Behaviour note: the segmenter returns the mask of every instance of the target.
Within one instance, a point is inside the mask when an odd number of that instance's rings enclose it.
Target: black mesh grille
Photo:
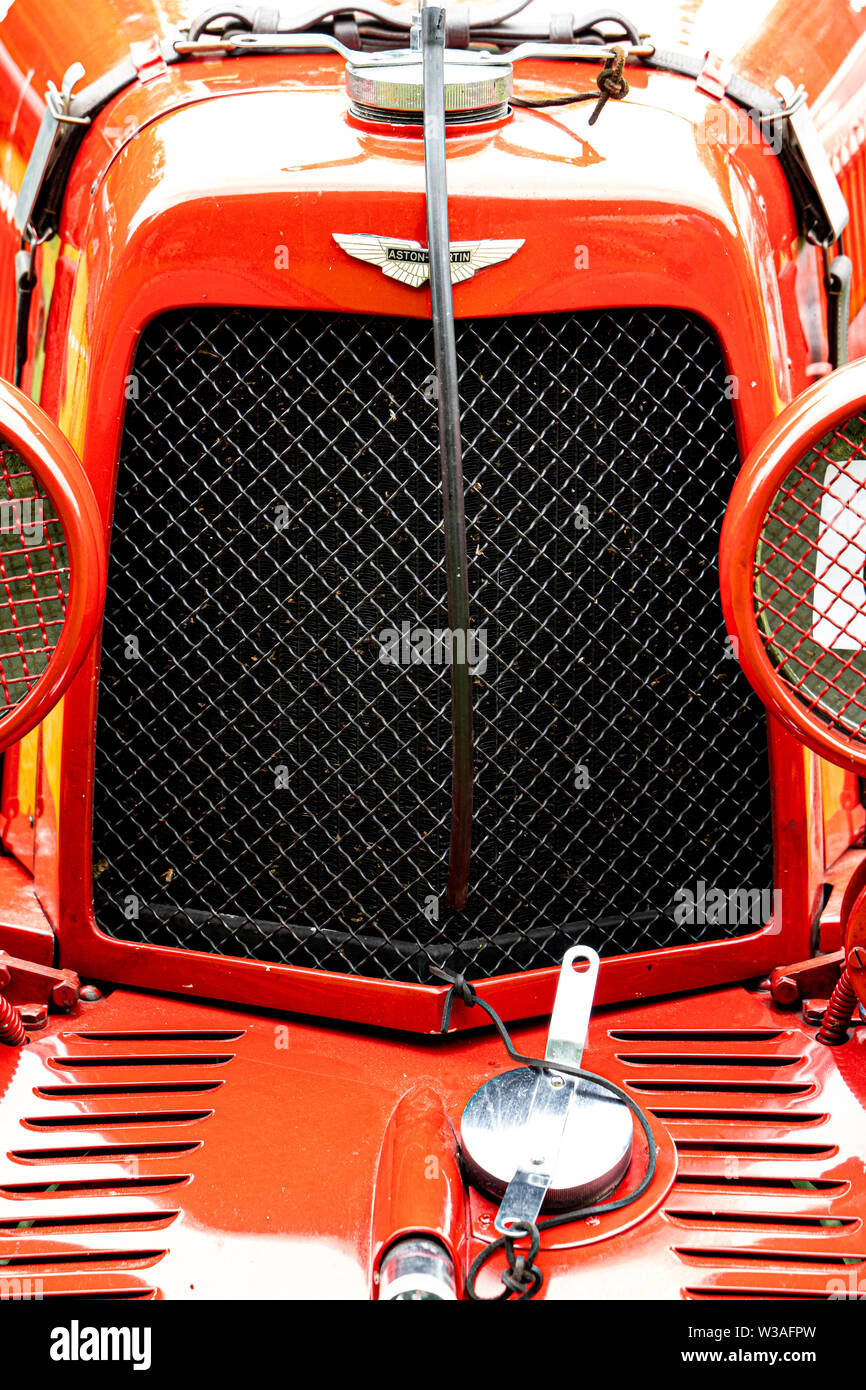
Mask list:
[[[122,448],[104,641],[96,774],[94,892],[99,925],[115,935],[335,970],[428,981],[422,952],[479,976],[550,964],[578,937],[609,953],[657,947],[755,928],[677,922],[674,900],[679,887],[768,888],[772,880],[766,740],[762,712],[726,649],[717,590],[717,535],[738,457],[719,346],[702,322],[673,311],[600,312],[458,323],[472,609],[478,655],[488,659],[475,681],[476,782],[469,908],[459,915],[444,907],[450,815],[450,688],[447,664],[383,664],[383,634],[446,626],[437,432],[428,322],[273,311],[196,310],[160,318],[141,337]]]

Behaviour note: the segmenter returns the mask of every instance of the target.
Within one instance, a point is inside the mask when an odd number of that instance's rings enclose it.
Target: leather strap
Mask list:
[[[33,230],[40,239],[58,225],[65,190],[72,164],[89,127],[85,124],[66,123],[43,180],[31,220]],[[92,119],[117,95],[139,79],[136,64],[129,58],[74,95],[70,103],[69,114],[74,117]],[[175,51],[172,43],[167,42],[159,47],[166,65],[177,63],[181,58]]]
[[[757,115],[765,117],[780,113],[783,108],[781,100],[756,85],[734,74],[730,79],[725,89],[725,95],[736,104]],[[652,56],[642,58],[641,62],[648,67],[697,79],[701,77],[706,64],[705,57],[680,50],[669,50],[657,48]]]
[[[847,255],[839,255],[826,265],[826,288],[828,304],[828,342],[830,362],[834,368],[844,365],[849,361],[850,295],[853,269],[852,262]]]

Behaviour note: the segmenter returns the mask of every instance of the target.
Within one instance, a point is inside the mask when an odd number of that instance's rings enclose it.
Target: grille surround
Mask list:
[[[619,682],[613,719],[599,716],[591,678],[584,680],[581,718],[530,716],[518,700],[528,684],[536,708],[556,709],[562,686],[544,665],[527,672],[526,613],[574,672],[574,631],[591,640],[620,621],[600,556],[622,536],[622,507],[630,506],[632,566],[641,600],[668,613],[675,566],[661,583],[641,571],[641,507],[646,531],[667,515],[666,542],[698,575],[668,645],[697,617],[705,661],[713,657],[692,708],[707,722],[730,692],[716,764],[731,775],[731,807],[707,804],[707,833],[722,836],[732,811],[754,822],[735,874],[729,844],[703,860],[705,882],[762,888],[771,881],[769,804],[763,713],[724,648],[711,527],[719,524],[736,467],[736,445],[719,346],[702,321],[670,311],[597,312],[528,319],[457,322],[464,421],[471,601],[476,627],[517,634],[509,653],[490,651],[499,672],[476,688],[476,802],[468,914],[450,915],[442,904],[449,814],[448,671],[416,666],[365,671],[361,713],[378,721],[377,763],[366,785],[390,778],[397,809],[381,840],[397,858],[382,870],[377,921],[352,921],[347,910],[370,883],[371,828],[382,819],[375,802],[340,855],[342,904],[321,893],[322,846],[305,846],[317,915],[273,910],[260,893],[251,913],[201,860],[168,821],[184,805],[188,834],[208,800],[142,718],[178,728],[168,713],[178,694],[203,704],[203,721],[225,720],[213,787],[242,822],[255,797],[267,803],[266,757],[238,778],[230,747],[249,751],[249,740],[207,696],[210,655],[238,623],[226,603],[221,640],[200,626],[201,648],[189,698],[170,683],[191,670],[152,644],[137,675],[123,656],[124,637],[158,630],[151,618],[175,596],[195,621],[194,588],[168,584],[158,566],[184,565],[182,540],[196,524],[196,500],[219,506],[230,469],[251,450],[265,479],[284,465],[274,440],[287,441],[278,410],[289,355],[305,377],[292,456],[318,468],[309,439],[338,470],[325,484],[336,511],[362,498],[375,516],[351,579],[360,604],[381,585],[391,596],[372,616],[445,627],[435,414],[426,322],[272,311],[193,311],[170,314],[145,330],[134,369],[142,394],[129,408],[122,452],[103,656],[94,823],[95,907],[101,929],[120,937],[353,973],[429,982],[425,955],[478,976],[551,965],[576,936],[608,952],[660,947],[754,930],[705,922],[684,932],[657,905],[680,884],[667,865],[678,816],[652,826],[654,906],[640,911],[640,865],[627,865],[628,844],[614,852],[601,814],[582,839],[583,865],[607,868],[592,884],[601,909],[551,921],[548,913],[574,886],[573,833],[558,816],[551,833],[543,822],[552,792],[575,775],[574,735],[597,748],[611,727],[640,745],[645,735],[632,693],[645,691],[626,652],[615,660]],[[591,499],[609,502],[604,518],[589,525],[596,547],[577,587],[593,604],[562,628],[563,593],[587,535],[567,534],[580,475]],[[161,483],[186,499],[186,515],[171,518],[181,549],[158,535],[153,453],[163,450]],[[638,479],[617,476],[624,460],[637,461],[641,412],[652,415],[657,464]],[[288,577],[281,593],[298,597],[300,556],[316,529],[296,508]],[[624,775],[613,754],[590,770],[598,807],[614,803]],[[666,802],[674,781],[703,771],[691,741],[668,753]],[[682,887],[702,878],[693,822],[678,845]],[[672,462],[687,446],[700,453],[708,478],[668,480]],[[231,846],[221,865],[239,877],[237,850],[250,861],[259,845],[223,821]],[[350,493],[343,478],[363,445],[377,480]],[[636,804],[619,810],[634,843],[642,813],[657,797],[637,779]],[[413,738],[428,795],[392,764]],[[552,381],[585,408],[573,429],[559,421]],[[532,549],[541,554],[558,545],[553,577],[533,588]],[[733,756],[720,745],[747,710],[748,738]],[[682,689],[682,675],[665,659],[652,674],[669,689]],[[382,378],[361,402],[358,385],[373,355]],[[574,391],[545,359],[559,349],[559,364],[582,374]],[[294,669],[308,680],[297,700],[322,699],[302,659]],[[381,535],[389,498],[397,498],[400,525]],[[496,578],[478,579],[488,544],[496,555]],[[639,602],[622,591],[618,606],[633,623]],[[438,922],[423,917],[425,897],[440,902]],[[491,365],[508,378],[506,391],[491,389]],[[613,395],[610,377],[629,382],[628,400]],[[369,617],[357,627],[368,646],[376,625]],[[688,370],[696,398],[684,400],[680,385]],[[235,373],[232,390],[221,389],[216,374]],[[228,510],[235,539],[247,524]],[[399,699],[381,675],[401,677]],[[153,811],[153,825],[141,824],[141,803]],[[396,465],[410,458],[409,487]],[[659,726],[652,745],[673,742]],[[527,754],[537,768],[526,788]],[[525,461],[546,450],[537,470]],[[120,769],[113,789],[104,772]],[[357,717],[345,737],[359,737]],[[272,480],[269,502],[282,495]]]

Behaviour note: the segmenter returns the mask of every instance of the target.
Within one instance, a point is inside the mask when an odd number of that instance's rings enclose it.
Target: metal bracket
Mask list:
[[[154,37],[145,41],[130,43],[130,56],[139,80],[144,83],[164,75],[169,71],[158,39]]]
[[[64,125],[90,125],[90,117],[77,117],[70,114],[73,90],[84,75],[85,69],[79,61],[69,67],[64,75],[60,92],[51,82],[46,93],[46,108],[33,150],[26,170],[14,212],[14,221],[22,237],[29,240],[34,212],[47,170],[61,137]]]
[[[595,951],[586,946],[575,946],[567,951],[563,959],[549,1029],[544,1059],[580,1067],[587,1035],[599,968],[599,957]],[[583,962],[585,967],[582,971],[576,968],[579,962]]]
[[[304,53],[330,51],[359,66],[393,65],[399,62],[417,62],[417,50],[408,48],[368,52],[349,49],[334,36],[317,32],[274,33],[238,33],[226,38],[203,38],[193,41],[178,39],[173,44],[175,53],[182,57],[204,57],[229,53],[246,54],[280,54],[288,52]],[[590,44],[525,41],[507,53],[499,55],[487,50],[448,50],[448,63],[463,62],[474,65],[480,62],[516,62],[536,58],[600,63],[614,56],[612,48]],[[652,45],[635,46],[626,43],[619,45],[629,57],[648,57],[656,51]]]
[[[827,153],[818,134],[802,88],[795,88],[790,79],[781,76],[776,83],[776,89],[783,101],[782,110],[765,118],[764,124],[775,127],[781,121],[783,128],[783,142],[780,155],[809,239],[819,246],[831,246],[838,240],[849,221],[849,209]]]
[[[698,91],[720,100],[726,95],[727,89],[734,75],[732,63],[709,51],[705,54],[705,61],[703,69],[696,79],[696,87]]]
[[[775,1003],[783,1007],[794,1007],[800,999],[824,996],[829,998],[845,964],[845,953],[843,949],[829,954],[822,955],[790,965],[777,967],[769,977],[769,989]]]
[[[51,967],[11,956],[0,950],[0,993],[18,1008],[27,1027],[43,1027],[47,1021],[49,1008],[65,1012],[71,1011],[78,1001],[80,993],[80,981],[76,972]]]
[[[16,341],[14,384],[20,387],[27,354],[30,305],[36,282],[35,271],[36,246],[54,234],[54,228],[49,225],[43,229],[41,235],[34,229],[33,222],[45,179],[67,127],[90,125],[90,117],[70,115],[70,110],[74,88],[84,75],[83,65],[76,62],[69,67],[64,75],[60,92],[51,82],[46,93],[46,108],[15,206],[14,220],[21,236],[21,248],[15,259],[17,301],[16,306]]]

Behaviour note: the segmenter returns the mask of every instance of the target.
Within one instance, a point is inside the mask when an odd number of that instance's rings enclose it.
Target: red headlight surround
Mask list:
[[[866,773],[866,589],[859,570],[866,564],[866,361],[858,361],[838,370],[802,394],[782,412],[757,445],[735,482],[720,540],[720,584],[725,623],[746,676],[770,712],[810,748],[853,773]]]
[[[0,655],[0,752],[40,723],[68,688],[94,638],[102,615],[106,582],[104,530],[92,490],[78,456],[56,425],[26,395],[0,380],[0,506],[9,503],[10,527],[19,531],[8,546],[0,548],[0,636],[8,638],[6,656]],[[40,534],[31,544],[25,530],[32,525]],[[15,456],[26,466],[22,473]]]

